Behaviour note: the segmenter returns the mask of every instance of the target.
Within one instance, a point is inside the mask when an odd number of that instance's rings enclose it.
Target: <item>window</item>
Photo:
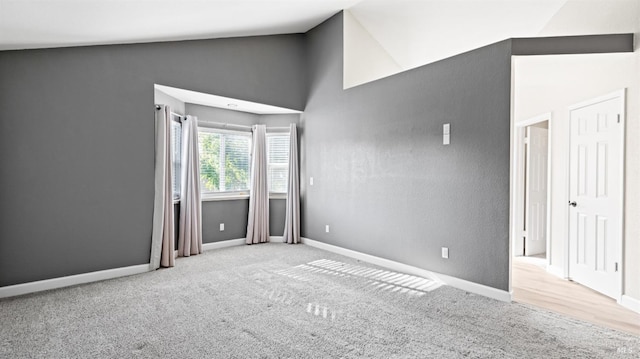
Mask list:
[[[267,168],[269,192],[274,193],[286,193],[288,185],[288,173],[289,151],[289,134],[267,134]]]
[[[181,144],[182,136],[182,128],[181,123],[178,118],[171,121],[171,133],[172,157],[172,191],[174,200],[180,199],[181,183],[181,162],[182,142]]]
[[[199,145],[201,190],[203,194],[226,192],[245,192],[249,190],[250,180],[250,166],[251,134],[249,133],[221,130],[200,127],[198,133]]]

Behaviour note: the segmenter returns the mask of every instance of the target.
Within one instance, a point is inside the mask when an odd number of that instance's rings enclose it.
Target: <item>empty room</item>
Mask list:
[[[0,0],[0,358],[639,358],[640,349],[640,0],[442,0],[232,1]]]

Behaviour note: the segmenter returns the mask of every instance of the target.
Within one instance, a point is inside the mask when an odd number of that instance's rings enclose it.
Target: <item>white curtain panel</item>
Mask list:
[[[285,229],[284,227],[283,241],[286,243],[295,244],[300,242],[300,196],[298,158],[297,133],[296,125],[292,123],[290,127],[289,168],[286,206]]]
[[[198,133],[197,118],[193,116],[188,116],[182,125],[183,136],[182,141],[183,146],[181,162],[182,170],[181,177],[182,183],[181,187],[179,232],[178,243],[178,255],[185,257],[202,253],[202,219],[200,185],[200,171],[198,143]]]
[[[251,179],[249,209],[246,242],[248,244],[263,243],[269,241],[269,193],[267,183],[267,167],[266,144],[266,125],[255,125],[253,128],[253,142]]]
[[[150,266],[150,270],[155,270],[161,266],[170,267],[174,266],[174,216],[172,196],[171,133],[171,126],[170,122],[171,110],[169,106],[159,105],[160,108],[155,110],[155,130],[156,134],[155,147],[155,189]]]

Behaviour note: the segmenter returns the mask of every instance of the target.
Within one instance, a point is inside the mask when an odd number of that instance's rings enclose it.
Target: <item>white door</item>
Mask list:
[[[548,139],[548,129],[530,126],[527,129],[526,145],[527,143],[526,173],[525,200],[526,206],[525,229],[525,245],[524,252],[526,256],[546,253],[547,183]]]
[[[570,145],[569,232],[569,275],[571,279],[611,297],[617,298],[620,294],[620,279],[619,275],[622,240],[622,190],[624,131],[624,91],[616,95],[601,99],[580,107],[573,107],[570,111]]]

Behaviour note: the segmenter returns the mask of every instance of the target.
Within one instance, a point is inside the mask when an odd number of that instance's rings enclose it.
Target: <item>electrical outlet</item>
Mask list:
[[[449,249],[446,247],[442,247],[442,258],[448,259],[449,257]]]
[[[326,225],[325,228],[326,233],[329,233],[330,232],[329,225]]]
[[[225,229],[225,225],[224,223],[220,223],[220,231],[224,231]]]

